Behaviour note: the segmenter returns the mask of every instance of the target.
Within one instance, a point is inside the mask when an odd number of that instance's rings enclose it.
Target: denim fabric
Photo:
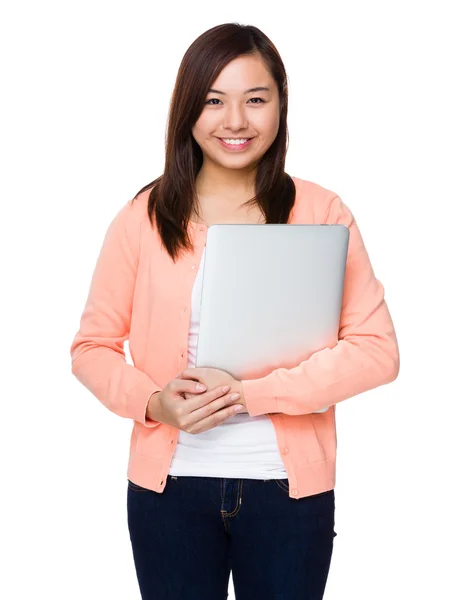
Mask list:
[[[275,479],[263,480],[168,475],[165,490],[160,493],[142,487],[128,480],[127,497],[128,525],[137,577],[142,600],[225,600],[228,596],[228,586],[231,571],[236,600],[321,600],[324,594],[336,533],[334,529],[335,495],[333,490],[297,499],[289,497],[289,479]]]

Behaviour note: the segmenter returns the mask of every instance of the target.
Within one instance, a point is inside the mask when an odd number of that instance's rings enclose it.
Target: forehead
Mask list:
[[[234,93],[243,92],[250,88],[260,86],[264,86],[268,87],[272,90],[275,85],[274,79],[261,58],[257,56],[242,56],[235,59],[226,65],[212,84],[211,89],[215,88],[226,93]]]

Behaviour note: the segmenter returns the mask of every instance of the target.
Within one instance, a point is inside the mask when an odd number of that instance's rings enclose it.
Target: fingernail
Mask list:
[[[227,392],[230,388],[230,386],[225,386],[222,388],[222,392]]]
[[[206,386],[200,383],[199,382],[196,386],[196,389],[199,390],[205,390],[206,388]]]
[[[235,393],[230,396],[231,401],[232,400],[236,400],[240,398],[240,394],[239,393]]]
[[[243,406],[239,405],[236,405],[234,408],[234,412],[238,412],[243,409]]]

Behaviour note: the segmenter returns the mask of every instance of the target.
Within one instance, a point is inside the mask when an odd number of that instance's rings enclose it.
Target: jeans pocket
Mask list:
[[[136,484],[128,479],[128,489],[137,492],[149,492],[152,491],[148,489],[140,486]]]
[[[275,479],[273,480],[280,489],[289,496],[289,481],[286,477],[286,479]]]

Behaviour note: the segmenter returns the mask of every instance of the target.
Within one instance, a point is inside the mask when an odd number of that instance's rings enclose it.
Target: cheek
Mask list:
[[[271,115],[270,118],[265,125],[265,130],[268,138],[269,137],[275,137],[279,129],[279,116],[273,115]]]
[[[216,123],[214,119],[209,117],[211,116],[206,114],[201,116],[196,123],[193,128],[193,135],[201,139],[205,139],[212,136],[212,132],[216,126]]]
[[[192,132],[193,136],[198,143],[199,143],[203,140],[204,136],[204,127],[203,122],[200,118],[193,127]]]
[[[262,138],[265,139],[274,138],[278,132],[279,126],[279,115],[273,110],[265,112],[257,116],[259,118],[249,121],[253,128],[257,130]]]

